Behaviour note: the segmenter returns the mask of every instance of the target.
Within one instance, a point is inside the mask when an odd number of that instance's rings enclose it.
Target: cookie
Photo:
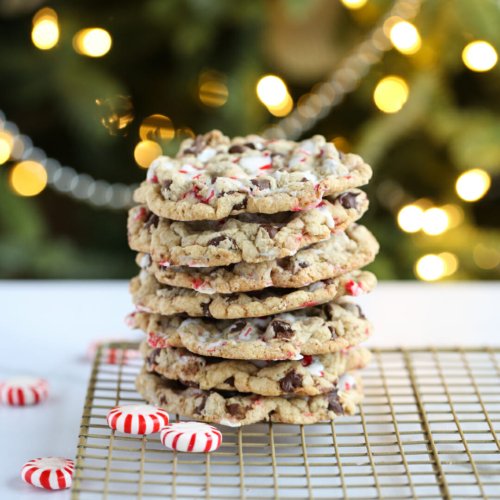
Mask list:
[[[137,377],[135,385],[138,391],[146,401],[171,413],[201,421],[237,427],[263,421],[269,421],[296,424],[310,424],[325,420],[332,420],[343,415],[354,415],[357,404],[363,399],[361,379],[355,375],[355,384],[353,388],[345,390],[337,390],[310,397],[293,395],[292,397],[260,396],[252,393],[245,394],[229,391],[204,391],[200,389],[186,386],[153,373],[148,373],[144,367]]]
[[[140,351],[145,361],[146,369],[172,380],[177,380],[184,385],[199,388],[203,390],[235,390],[241,393],[248,392],[266,396],[277,396],[288,394],[311,396],[335,390],[338,383],[338,377],[348,371],[364,368],[370,362],[371,354],[369,350],[363,348],[347,350],[315,356],[306,356],[301,360],[294,361],[226,360],[219,358],[196,355],[184,348],[151,348],[145,339],[140,346]]]
[[[251,263],[264,262],[293,255],[301,248],[330,238],[331,234],[343,231],[354,221],[359,219],[368,208],[368,201],[365,193],[359,190],[352,190],[337,196],[324,199],[317,208],[299,212],[285,212],[271,215],[245,213],[217,221],[201,221],[183,222],[162,218],[151,212],[144,205],[132,208],[129,212],[128,221],[128,240],[131,249],[150,254],[153,260],[164,266],[186,266],[195,267],[224,266],[243,261]]]
[[[379,249],[378,243],[371,233],[363,226],[352,224],[345,232],[333,235],[328,240],[300,250],[293,256],[255,264],[243,262],[225,267],[193,268],[186,266],[165,267],[154,262],[148,254],[138,254],[136,261],[138,265],[155,275],[158,281],[168,285],[194,289],[207,294],[220,293],[232,293],[259,290],[269,287],[289,288],[302,287],[317,281],[333,278],[360,268],[372,262]]]
[[[340,296],[349,295],[355,296],[370,292],[376,284],[376,278],[372,273],[364,271],[356,271],[334,278],[322,281],[318,281],[310,285],[296,289],[272,288],[244,293],[224,294],[206,294],[190,289],[169,286],[159,283],[154,276],[143,270],[138,277],[133,278],[130,283],[130,290],[133,302],[139,311],[170,315],[185,313],[192,317],[203,316],[224,319],[265,316],[312,306],[326,302]]]
[[[218,220],[245,212],[271,214],[280,212],[304,210],[318,206],[324,196],[344,191],[367,184],[372,174],[371,168],[357,155],[340,153],[332,143],[317,135],[310,139],[299,142],[284,140],[265,140],[258,136],[237,137],[232,140],[215,130],[202,136],[184,141],[176,158],[160,157],[151,164],[145,181],[134,191],[134,200],[149,207],[158,216],[179,221],[208,220]]]
[[[177,316],[163,316],[156,314],[138,313],[134,314],[134,326],[147,334],[149,346],[157,348],[168,347],[185,347],[194,354],[234,359],[282,360],[300,359],[302,355],[316,355],[336,352],[356,345],[370,337],[373,327],[363,314],[359,306],[347,298],[341,298],[332,302],[298,311],[272,316],[233,321],[223,320],[184,318]]]

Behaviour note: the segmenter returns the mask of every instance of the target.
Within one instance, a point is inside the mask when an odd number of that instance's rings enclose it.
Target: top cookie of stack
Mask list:
[[[209,220],[219,220],[230,215],[237,215],[245,212],[271,214],[288,211],[306,210],[318,206],[324,197],[366,184],[372,176],[371,168],[357,155],[340,153],[332,143],[319,136],[300,142],[281,140],[267,140],[255,135],[230,139],[217,130],[184,141],[176,158],[160,157],[152,163],[148,171],[147,178],[134,193],[134,201],[147,205],[152,212],[159,216],[180,221]]]

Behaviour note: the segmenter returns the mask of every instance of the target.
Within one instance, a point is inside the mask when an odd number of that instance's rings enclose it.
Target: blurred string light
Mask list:
[[[325,117],[330,111],[342,101],[344,96],[358,87],[360,81],[368,72],[371,67],[382,59],[384,52],[390,50],[393,46],[390,37],[390,32],[384,29],[384,24],[391,18],[396,18],[400,21],[413,21],[419,11],[422,0],[396,0],[389,11],[384,15],[372,31],[344,58],[326,81],[317,84],[309,91],[321,100],[321,107],[315,107],[315,101],[311,101],[310,111],[304,112],[304,106],[300,111],[298,106],[287,115],[271,127],[266,127],[263,133],[265,137],[269,139],[280,138],[297,139],[306,131],[314,127],[318,120]],[[302,101],[298,99],[298,103]]]
[[[449,204],[441,207],[445,212],[447,216],[448,220],[448,228],[452,228],[456,227],[461,224],[464,218],[464,214],[463,210],[460,206],[453,204]]]
[[[374,92],[374,100],[377,107],[384,112],[389,113],[394,113],[399,111],[403,106],[407,100],[409,92],[407,84],[402,78],[394,76],[389,76],[382,79],[377,85]]]
[[[422,224],[422,228],[424,232],[430,235],[435,235],[443,233],[447,229],[448,225],[448,217],[445,211],[439,208],[432,208],[424,212],[423,217]]]
[[[200,75],[198,83],[199,91],[199,99],[205,106],[214,108],[222,106],[227,102],[229,93],[226,83],[227,83],[227,78],[225,74],[214,70],[209,69],[202,72]]]
[[[456,183],[456,190],[458,195],[465,201],[476,201],[485,195],[489,188],[491,183],[490,176],[484,171],[480,169],[473,169],[462,174],[458,179]]]
[[[390,38],[394,46],[403,54],[414,54],[421,48],[421,39],[418,30],[411,23],[404,21],[395,23],[390,32]]]
[[[344,152],[342,153],[347,153],[351,151],[351,146],[348,140],[341,136],[340,136],[333,138],[332,141],[335,146],[337,150]]]
[[[420,207],[413,205],[408,205],[401,209],[399,213],[397,218],[400,228],[404,231],[409,233],[413,233],[418,231],[422,228],[423,224],[423,220],[424,212]]]
[[[47,158],[43,150],[34,147],[30,138],[19,133],[19,129],[14,123],[7,121],[2,111],[0,109],[0,137],[12,137],[12,148],[10,158],[12,160],[32,161],[42,166],[46,173],[46,184],[59,192],[98,207],[104,207],[116,210],[121,209],[127,209],[134,205],[133,198],[133,192],[139,186],[136,184],[128,186],[121,183],[111,184],[103,180],[97,180],[86,174],[78,174],[73,168],[61,166],[57,160]],[[22,180],[21,169],[15,176],[15,183],[12,182],[12,173],[10,180],[11,188],[18,194],[22,193],[15,190],[18,185],[17,176]],[[42,185],[43,173],[38,179],[38,186]]]
[[[160,145],[156,142],[149,140],[143,140],[136,145],[134,152],[134,157],[137,163],[140,167],[145,169],[149,168],[150,164],[157,158],[162,155],[162,149]]]
[[[445,264],[442,258],[438,255],[428,254],[419,259],[416,264],[415,269],[415,273],[417,277],[423,280],[428,281],[434,281],[440,278],[444,275],[445,271]]]
[[[477,72],[484,72],[493,68],[496,64],[498,60],[497,52],[492,45],[484,41],[476,41],[467,45],[464,49],[462,54],[462,58],[466,66],[470,69]]]
[[[267,75],[259,80],[256,88],[257,94],[262,103],[267,106],[281,106],[287,99],[288,91],[286,86],[282,79],[273,75]]]
[[[77,53],[91,57],[102,57],[110,50],[112,43],[112,39],[109,33],[105,30],[101,28],[88,28],[79,31],[73,38],[73,47]]]
[[[280,117],[286,116],[292,111],[294,103],[292,98],[287,91],[286,99],[279,104],[275,106],[267,106],[269,112],[275,116]]]
[[[443,252],[437,255],[442,260],[444,265],[443,276],[447,276],[451,275],[457,271],[459,264],[458,257],[457,259],[456,255],[450,252]]]
[[[10,181],[12,189],[19,195],[28,197],[37,195],[47,186],[47,173],[44,167],[40,163],[33,161],[22,161],[14,166],[10,175]]]
[[[342,3],[349,9],[350,9],[354,10],[359,9],[364,6],[367,2],[369,0],[342,0]]]
[[[175,130],[171,119],[166,116],[159,114],[154,114],[144,119],[140,127],[139,133],[140,137],[143,141],[161,141],[166,143],[172,140],[175,135]]]
[[[57,43],[59,39],[59,31],[57,15],[53,9],[47,8],[43,8],[35,14],[33,19],[32,40],[34,45],[41,50],[47,50],[53,48]]]
[[[480,268],[485,269],[492,269],[496,267],[500,264],[500,252],[495,248],[487,247],[481,243],[480,243],[475,246],[473,253],[473,258],[475,262]]]
[[[176,131],[176,135],[179,140],[182,141],[189,138],[193,138],[196,136],[195,135],[191,128],[187,127],[183,126],[185,127],[179,127]]]
[[[11,156],[13,145],[13,140],[12,136],[8,133],[4,131],[0,131],[0,165],[6,162]]]

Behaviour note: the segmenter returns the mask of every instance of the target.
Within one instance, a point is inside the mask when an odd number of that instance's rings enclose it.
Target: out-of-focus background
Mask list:
[[[367,189],[372,209],[362,219],[382,243],[379,258],[369,267],[382,279],[499,279],[500,271],[500,71],[496,56],[500,46],[500,2],[496,0],[275,0],[145,0],[141,2],[54,1],[48,5],[38,0],[0,0],[0,278],[126,278],[138,272],[126,241],[126,213],[133,189],[145,176],[145,169],[158,154],[174,155],[182,139],[217,128],[231,136],[253,133],[297,139],[320,133],[344,152],[356,152],[374,167],[374,177]]]

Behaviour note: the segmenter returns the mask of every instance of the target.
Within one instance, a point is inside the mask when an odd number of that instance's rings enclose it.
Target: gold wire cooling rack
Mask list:
[[[99,346],[94,364],[85,403],[77,451],[72,500],[119,498],[188,499],[348,499],[454,499],[477,498],[500,499],[500,442],[496,433],[500,420],[500,349],[375,349],[372,363],[363,373],[365,400],[355,416],[308,426],[262,423],[240,428],[221,427],[224,441],[218,450],[209,454],[186,454],[168,450],[161,445],[158,434],[142,437],[131,437],[111,430],[106,424],[106,414],[116,405],[142,401],[133,384],[143,360],[135,355],[138,344],[118,343]],[[108,355],[108,348],[113,348],[114,358]]]

